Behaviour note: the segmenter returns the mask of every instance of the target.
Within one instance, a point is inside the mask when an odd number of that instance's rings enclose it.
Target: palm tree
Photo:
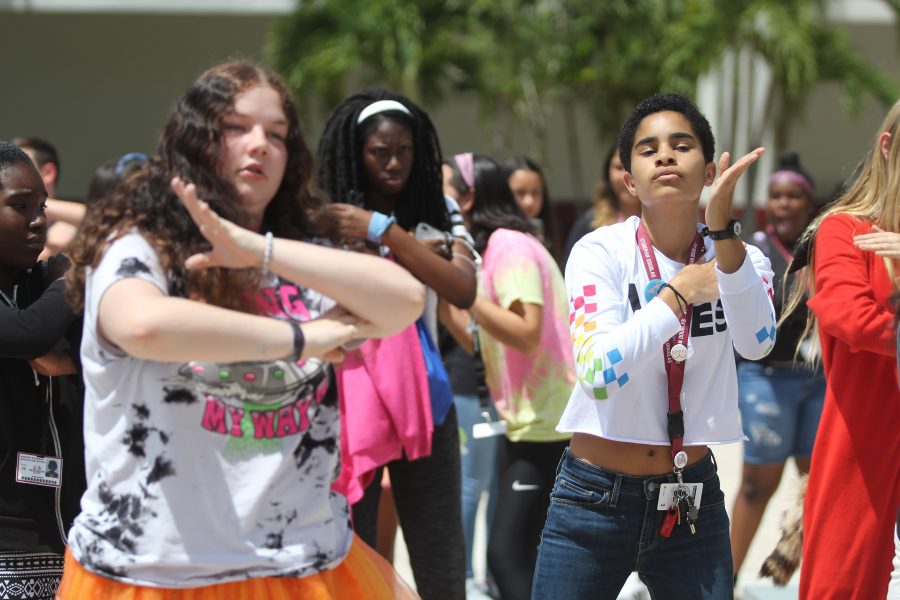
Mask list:
[[[583,108],[592,115],[598,137],[609,138],[636,102],[656,91],[679,91],[695,97],[698,83],[718,80],[719,128],[723,131],[743,131],[737,146],[759,143],[768,134],[777,150],[787,144],[787,124],[801,114],[814,87],[824,81],[840,82],[849,115],[870,95],[888,105],[897,95],[897,82],[871,68],[852,48],[844,31],[826,19],[824,0],[489,0],[301,0],[294,12],[278,21],[267,39],[267,55],[295,91],[318,97],[328,108],[341,100],[349,86],[386,85],[435,105],[450,91],[469,90],[479,96],[482,121],[493,133],[493,152],[508,154],[512,127],[525,125],[536,158],[545,160],[549,120],[558,109],[564,118],[572,166],[578,165],[579,131],[573,114]],[[899,15],[900,0],[885,0]],[[724,141],[732,148],[736,141],[726,133]],[[750,89],[736,93],[732,90],[741,84]]]
[[[387,86],[415,99],[438,100],[448,88],[466,86],[477,66],[458,33],[464,30],[467,15],[463,5],[436,0],[314,0],[299,2],[295,11],[277,21],[268,36],[265,51],[269,60],[286,78],[289,85],[296,94],[315,95],[327,108],[336,105],[348,92],[348,86]]]
[[[743,178],[735,192],[739,201],[760,197],[777,154],[788,146],[789,125],[802,115],[810,95],[821,82],[838,82],[841,86],[846,112],[851,117],[857,115],[865,97],[870,96],[889,107],[899,93],[896,81],[874,69],[853,49],[844,30],[827,20],[824,1],[819,0],[715,0],[695,4],[684,2],[685,9],[670,26],[664,47],[667,53],[662,64],[663,86],[692,92],[699,78],[701,85],[697,93],[703,99],[723,146],[741,154],[758,145],[768,146],[773,150],[760,162],[754,178]]]

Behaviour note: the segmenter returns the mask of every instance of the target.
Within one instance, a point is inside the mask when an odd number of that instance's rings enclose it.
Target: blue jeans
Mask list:
[[[473,544],[477,511],[482,492],[486,491],[490,493],[487,513],[488,531],[492,520],[496,488],[497,453],[502,437],[495,436],[475,440],[472,435],[473,425],[483,421],[479,399],[472,395],[454,395],[454,401],[461,430],[460,438],[463,442],[461,452],[462,498],[462,514],[466,548],[466,578],[473,577],[472,560]],[[487,408],[493,420],[499,418],[491,402]]]
[[[674,474],[639,477],[619,473],[591,465],[574,457],[567,448],[561,460],[539,549],[532,599],[615,599],[632,570],[637,572],[654,599],[731,599],[733,595],[733,568],[729,537],[729,522],[712,454],[685,469],[683,475],[685,483],[703,482],[702,499],[694,536],[685,522],[675,526],[669,539],[658,534],[665,511],[656,510],[660,483],[675,482]]]
[[[823,407],[826,384],[822,371],[814,372],[805,367],[765,366],[750,362],[740,362],[737,368],[739,401],[743,431],[748,438],[744,445],[744,462],[752,464],[774,464],[783,463],[791,456],[806,458],[811,456],[818,425]]]

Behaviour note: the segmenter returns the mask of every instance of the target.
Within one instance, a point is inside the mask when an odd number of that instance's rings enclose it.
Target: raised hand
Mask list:
[[[58,279],[65,276],[71,264],[69,258],[64,254],[58,254],[47,259],[47,266],[44,272],[44,281],[46,287]]]
[[[188,269],[200,269],[214,267],[241,268],[261,266],[265,242],[264,236],[252,232],[220,217],[203,201],[198,198],[194,184],[187,184],[178,177],[172,178],[171,186],[188,211],[203,236],[212,244],[213,248],[208,252],[193,255],[186,260],[185,264]]]
[[[344,237],[366,238],[368,233],[368,229],[371,218],[371,212],[363,208],[349,204],[339,203],[335,203],[328,206],[325,210],[335,219],[340,235]]]
[[[900,233],[888,232],[883,230],[878,227],[873,225],[872,229],[873,233],[858,235],[854,237],[854,245],[862,250],[874,252],[877,256],[896,259],[900,259]]]
[[[450,244],[448,246],[448,239],[438,239],[418,240],[420,244],[426,247],[439,256],[448,260],[452,258],[452,238],[449,238]]]
[[[764,153],[765,149],[760,147],[747,154],[729,167],[730,153],[725,152],[721,155],[718,167],[718,176],[712,186],[705,212],[705,222],[711,231],[717,231],[724,230],[732,218],[732,206],[734,190],[737,182],[746,170],[752,164]]]
[[[718,278],[714,272],[716,262],[707,262],[705,260],[683,267],[669,283],[685,296],[688,303],[697,304],[714,301],[719,298]]]

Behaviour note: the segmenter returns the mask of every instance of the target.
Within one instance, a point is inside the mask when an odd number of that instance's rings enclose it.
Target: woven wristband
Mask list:
[[[370,242],[380,245],[384,234],[390,226],[397,222],[393,216],[389,216],[379,212],[373,211],[368,225],[367,238]]]

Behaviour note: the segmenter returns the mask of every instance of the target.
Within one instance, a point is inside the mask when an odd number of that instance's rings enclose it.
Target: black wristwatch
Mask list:
[[[727,225],[725,229],[720,231],[712,231],[706,228],[707,235],[713,240],[722,240],[740,237],[742,230],[742,226],[740,221],[736,219],[732,219]]]

